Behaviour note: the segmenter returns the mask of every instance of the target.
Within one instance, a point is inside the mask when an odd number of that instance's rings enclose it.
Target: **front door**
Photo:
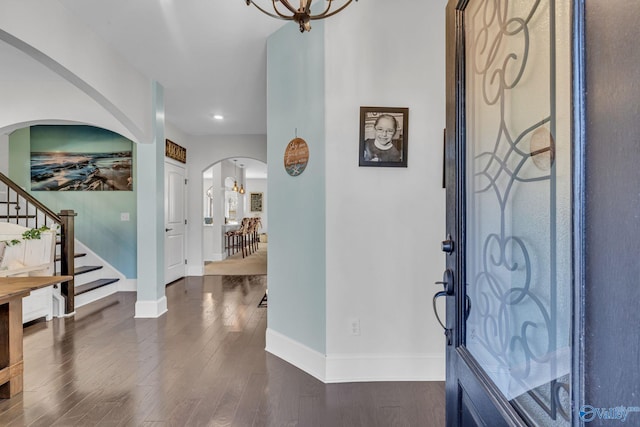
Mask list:
[[[185,276],[186,260],[185,254],[186,250],[185,230],[186,222],[185,198],[186,192],[185,169],[168,161],[165,165],[165,284],[172,282]]]
[[[446,298],[446,320],[442,321],[447,339],[447,426],[485,426],[520,425],[562,426],[571,424],[572,317],[571,44],[571,2],[548,0],[451,0],[447,9],[447,145],[446,149],[447,239],[443,244],[447,267],[437,296]]]

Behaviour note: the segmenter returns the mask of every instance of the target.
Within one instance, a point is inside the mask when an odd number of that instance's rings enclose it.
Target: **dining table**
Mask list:
[[[59,276],[0,277],[0,398],[5,399],[13,397],[23,391],[23,374],[24,370],[23,353],[22,299],[30,294],[30,292],[44,287],[72,280],[72,276]]]

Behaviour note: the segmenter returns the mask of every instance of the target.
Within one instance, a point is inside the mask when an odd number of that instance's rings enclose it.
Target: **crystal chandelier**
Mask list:
[[[338,0],[327,0],[327,5],[323,12],[315,15],[311,15],[311,6],[312,0],[299,0],[300,5],[298,9],[292,6],[290,0],[270,0],[275,13],[271,13],[258,4],[259,0],[245,0],[248,6],[252,4],[261,11],[267,15],[277,19],[297,21],[301,32],[310,31],[311,27],[310,20],[317,20],[326,18],[336,14],[348,6],[353,0],[339,0],[344,4],[332,10],[334,1],[338,2]],[[281,6],[276,5],[279,3]]]

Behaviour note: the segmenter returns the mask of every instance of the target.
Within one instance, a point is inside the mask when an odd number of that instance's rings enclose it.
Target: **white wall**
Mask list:
[[[203,261],[210,261],[214,260],[213,255],[214,252],[219,252],[214,248],[215,230],[213,224],[203,224]],[[217,194],[216,190],[217,186],[214,186],[214,179],[208,178],[203,178],[203,187],[201,215],[203,215],[203,219],[207,214],[207,205],[209,204],[209,200],[206,194],[208,188],[213,187],[214,194]],[[196,205],[191,208],[196,210]]]
[[[79,22],[58,1],[46,0],[26,1],[3,1],[0,16],[0,39],[19,49],[45,66],[74,86],[79,91],[68,91],[66,85],[59,79],[53,82],[54,92],[43,97],[48,92],[40,90],[37,104],[44,104],[45,100],[62,107],[61,114],[67,116],[68,107],[83,98],[90,98],[118,122],[119,130],[109,126],[102,126],[115,131],[137,142],[152,142],[152,117],[150,113],[152,93],[151,80],[138,72],[85,25]],[[11,106],[17,111],[10,116],[13,123],[22,122],[20,115],[29,104],[18,103]],[[47,116],[40,116],[33,111],[29,112],[37,120],[60,118],[51,114],[56,111],[49,108]],[[32,87],[37,94],[40,85],[51,86],[48,82],[42,80]],[[82,109],[77,109],[71,120],[84,115]],[[82,122],[101,126],[101,124],[86,119]],[[63,93],[67,93],[72,98],[64,98]],[[12,105],[6,101],[3,105]]]
[[[0,90],[3,94],[3,105],[0,109],[0,129],[5,133],[34,123],[86,123],[114,131],[134,141],[148,143],[152,149],[138,151],[138,159],[145,158],[144,164],[162,172],[164,121],[163,92],[161,86],[141,74],[125,61],[87,27],[80,23],[56,1],[40,0],[25,2],[11,0],[3,2],[0,17],[0,60],[5,66]],[[138,160],[137,167],[136,191],[153,199],[141,204],[138,198],[138,214],[146,219],[145,225],[151,228],[150,232],[141,229],[138,222],[138,235],[146,238],[138,240],[137,267],[138,291],[152,290],[154,295],[142,298],[152,299],[164,292],[164,285],[157,271],[163,262],[161,220],[157,213],[163,210],[157,196],[162,194],[162,178],[154,180],[155,172],[145,169]],[[140,262],[144,257],[149,261],[141,268]],[[157,135],[160,142],[151,145]]]
[[[223,206],[223,212],[227,212],[224,207],[226,198],[225,191],[229,191],[225,187],[225,182],[226,178],[230,178],[240,186],[243,181],[243,170],[234,162],[230,160],[226,160],[221,163],[221,180],[220,182],[221,196],[220,200]],[[243,197],[237,192],[237,205],[235,217],[235,221],[239,223],[244,216]],[[221,223],[224,223],[224,216],[221,220]]]
[[[9,149],[9,138],[8,134],[0,133],[0,172],[8,176]]]
[[[262,233],[268,233],[268,212],[267,179],[247,179],[245,186],[246,216],[254,217],[258,215],[261,219],[262,227],[260,231]],[[263,212],[250,212],[250,192],[259,192],[263,193]]]
[[[198,276],[203,274],[204,261],[202,255],[203,242],[202,237],[203,232],[201,198],[203,191],[202,172],[214,164],[226,159],[238,157],[245,157],[267,162],[267,152],[266,135],[218,135],[216,136],[191,136],[185,139],[187,148],[188,170],[189,183],[188,188],[188,250],[187,254],[188,266],[188,275]],[[182,145],[178,140],[174,141]]]
[[[444,13],[446,1],[430,2],[372,0],[355,4],[333,18],[314,25],[314,33],[293,39],[286,25],[268,39],[268,133],[270,158],[281,158],[288,132],[296,127],[310,145],[309,166],[301,176],[291,180],[274,161],[269,165],[270,213],[271,231],[269,265],[270,297],[266,349],[326,382],[390,380],[444,380],[444,336],[430,308],[431,296],[439,289],[432,283],[442,277],[444,258],[439,248],[445,229],[445,195],[442,184],[442,131],[445,125]],[[409,107],[408,168],[358,168],[359,106]],[[359,333],[351,334],[353,321],[359,324]],[[323,42],[315,40],[320,32]],[[296,46],[292,55],[290,43]]]
[[[442,188],[442,137],[445,124],[445,43],[444,14],[446,1],[374,0],[355,4],[326,22],[326,156],[327,370],[326,381],[345,381],[378,379],[444,380],[444,338],[431,310],[431,297],[439,289],[432,283],[442,277],[444,259],[439,247],[445,231],[445,194]],[[408,168],[358,167],[359,106],[409,107]],[[351,319],[360,320],[360,336],[350,334]]]

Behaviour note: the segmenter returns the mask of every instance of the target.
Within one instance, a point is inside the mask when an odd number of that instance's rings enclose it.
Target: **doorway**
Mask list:
[[[177,164],[170,162],[165,162],[165,274],[165,285],[185,276],[186,268],[186,208],[186,185],[187,185],[185,168]]]
[[[261,224],[260,231],[260,238],[266,241],[266,237],[268,232],[267,169],[266,163],[245,157],[234,157],[217,162],[204,170],[202,176],[202,185],[203,219],[202,223],[203,237],[203,261],[206,263],[223,261],[234,254],[229,248],[225,233],[238,229],[243,218],[258,218]],[[261,203],[255,203],[259,199]]]

